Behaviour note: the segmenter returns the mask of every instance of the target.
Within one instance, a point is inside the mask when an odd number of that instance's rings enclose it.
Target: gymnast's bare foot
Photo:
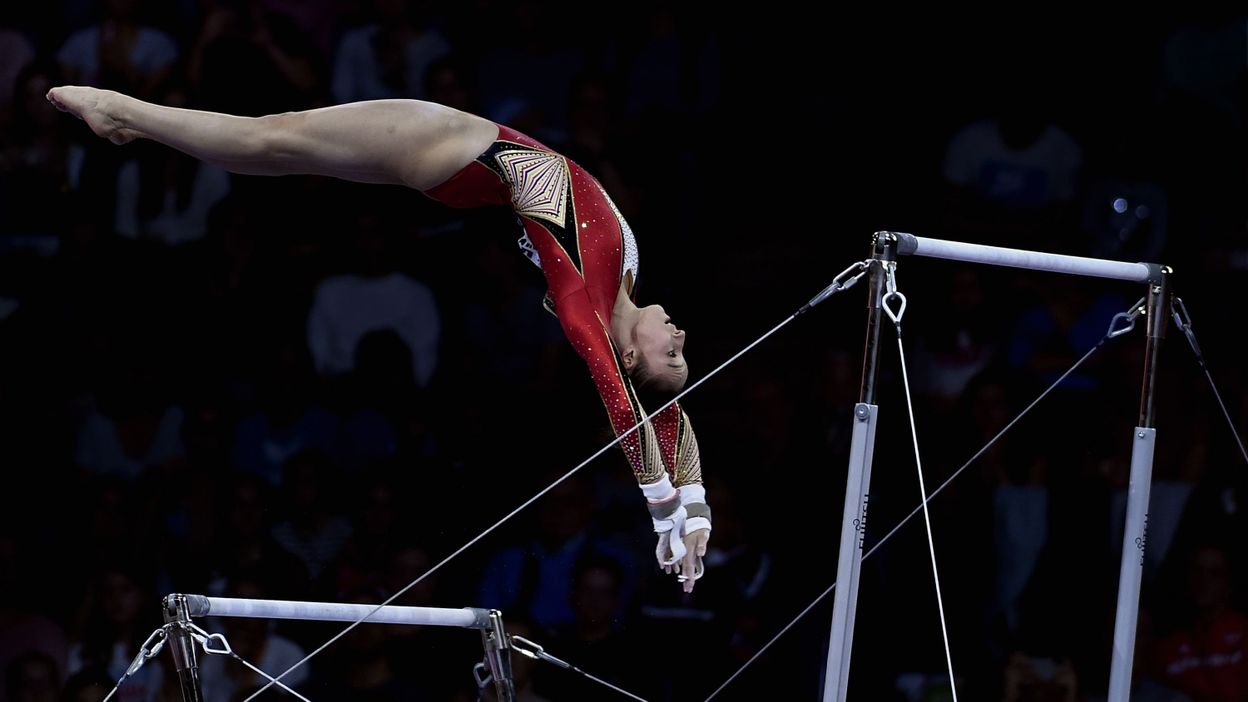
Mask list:
[[[70,113],[86,122],[95,134],[108,139],[115,144],[125,144],[141,136],[136,130],[125,128],[117,116],[117,106],[123,98],[119,93],[88,87],[64,86],[51,89],[46,98],[59,110]]]

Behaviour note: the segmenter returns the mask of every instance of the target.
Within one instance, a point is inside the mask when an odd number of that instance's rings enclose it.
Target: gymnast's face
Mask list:
[[[679,391],[688,379],[688,370],[683,354],[686,336],[684,331],[677,328],[660,305],[651,305],[640,310],[640,317],[633,334],[636,349],[646,373],[658,389],[669,392]]]

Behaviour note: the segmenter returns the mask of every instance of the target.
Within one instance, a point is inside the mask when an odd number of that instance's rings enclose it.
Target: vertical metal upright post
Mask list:
[[[878,408],[876,404],[876,385],[878,374],[880,331],[883,319],[887,267],[895,265],[897,250],[897,236],[888,232],[877,232],[873,240],[864,361],[859,401],[854,407],[853,426],[843,514],[831,634],[824,680],[824,702],[844,702],[847,694],[859,575],[868,513],[870,482]]]
[[[1108,701],[1113,702],[1129,702],[1138,617],[1138,609],[1147,538],[1148,512],[1156,434],[1154,411],[1158,363],[1161,344],[1170,315],[1169,268],[1162,268],[1157,279],[1150,282],[1147,300],[1147,333],[1144,374],[1141,393],[1139,423],[1133,434],[1132,453],[1117,602]]]

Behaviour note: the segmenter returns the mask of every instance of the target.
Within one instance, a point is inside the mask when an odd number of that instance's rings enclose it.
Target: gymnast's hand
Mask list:
[[[705,488],[699,483],[690,483],[676,490],[665,475],[658,480],[641,486],[658,536],[655,552],[656,559],[665,573],[677,575],[686,593],[692,593],[695,581],[703,575],[702,559],[706,554],[711,528],[711,512],[706,502]]]
[[[666,564],[672,560],[672,553],[668,534],[661,534],[659,543],[662,555],[659,560],[661,566],[666,573],[677,575],[686,593],[692,593],[697,577],[701,576],[702,565],[701,560],[705,554],[710,535],[710,529],[699,529],[684,535],[683,540],[686,552],[681,560]]]
[[[680,564],[678,573],[687,575],[683,583],[685,593],[692,593],[696,581],[693,576],[696,571],[702,569],[701,559],[705,556],[710,534],[710,529],[699,529],[691,533],[685,535],[683,540],[686,547],[686,555]]]

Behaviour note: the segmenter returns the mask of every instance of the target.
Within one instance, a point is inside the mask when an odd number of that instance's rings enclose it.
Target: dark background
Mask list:
[[[149,142],[115,148],[42,100],[48,86],[89,82],[164,103],[257,116],[381,96],[440,100],[516,127],[575,159],[602,180],[636,233],[642,258],[638,302],[660,302],[685,330],[694,381],[785,317],[867,251],[874,230],[1169,265],[1237,431],[1248,418],[1239,312],[1248,263],[1245,223],[1246,19],[1242,13],[1176,9],[1164,13],[1025,10],[990,15],[658,2],[589,6],[560,3],[193,0],[155,2],[68,0],[0,5],[0,465],[5,472],[0,537],[0,644],[7,700],[100,699],[159,620],[157,598],[169,592],[374,602],[387,597],[611,439],[581,362],[540,307],[542,278],[513,248],[518,233],[510,213],[447,211],[412,191],[307,178],[222,177]],[[697,430],[715,523],[709,572],[690,598],[654,567],[650,528],[622,456],[613,450],[401,599],[401,603],[495,607],[552,653],[650,699],[702,700],[834,580],[850,422],[861,367],[864,284],[792,324],[683,400]],[[1132,427],[1137,426],[1144,325],[1101,351],[931,505],[954,663],[966,699],[1069,699],[1105,698]],[[1172,327],[1162,353],[1152,511],[1136,667],[1141,699],[1248,700],[1248,624],[1242,616],[1245,459],[1186,341]],[[918,259],[900,262],[908,369],[929,492],[1099,340],[1111,318],[1145,293],[1142,286]],[[916,519],[862,567],[851,699],[941,699],[944,658],[924,535]],[[375,629],[339,641],[309,663],[299,687],[311,700],[472,699],[475,633]],[[897,347],[886,332],[868,548],[919,502]],[[813,698],[818,692],[832,607],[829,596],[718,699]],[[337,632],[335,627],[208,622],[254,661],[295,661]],[[612,699],[559,669],[523,668],[527,699]],[[155,660],[119,699],[177,699]],[[242,699],[253,682],[232,662],[207,683],[211,699]],[[389,320],[361,339],[342,328],[362,308]],[[337,366],[318,357],[315,344],[346,335]],[[348,45],[383,58],[380,71],[346,59]],[[382,32],[358,38],[389,4]]]

